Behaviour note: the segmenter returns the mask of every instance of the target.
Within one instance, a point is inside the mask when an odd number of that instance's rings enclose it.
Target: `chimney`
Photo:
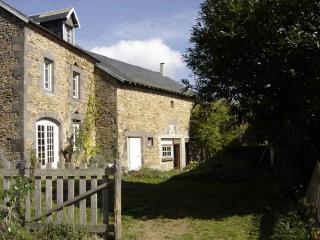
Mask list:
[[[165,76],[165,63],[160,63],[160,74],[163,76]]]

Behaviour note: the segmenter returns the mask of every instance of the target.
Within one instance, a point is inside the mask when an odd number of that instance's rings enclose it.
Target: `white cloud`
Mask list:
[[[91,51],[95,52],[102,55],[142,67],[155,71],[159,71],[159,65],[162,61],[166,63],[165,68],[165,72],[167,76],[174,78],[176,77],[178,72],[184,70],[186,66],[183,61],[181,53],[172,49],[167,45],[160,39],[151,39],[149,40],[123,40],[115,44],[110,46],[94,47]]]
[[[128,40],[142,39],[157,38],[167,40],[175,40],[188,39],[189,37],[191,28],[194,23],[196,16],[194,11],[187,11],[174,15],[169,16],[153,17],[145,18],[138,20],[134,21],[125,21],[116,23],[114,28],[113,26],[113,31],[107,31],[108,36],[113,35],[113,37]]]

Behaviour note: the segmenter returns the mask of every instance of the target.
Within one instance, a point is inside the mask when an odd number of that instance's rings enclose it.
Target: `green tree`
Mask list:
[[[320,0],[206,0],[202,3],[197,22],[193,28],[191,39],[192,47],[188,49],[185,57],[188,65],[196,77],[196,82],[193,86],[202,102],[209,102],[219,99],[226,99],[237,119],[258,127],[264,134],[267,140],[275,146],[287,150],[288,154],[297,159],[314,159],[318,153],[320,146],[319,136],[320,130],[320,46]],[[305,157],[306,152],[313,152],[312,156]],[[300,163],[304,161],[296,161]]]
[[[228,105],[223,101],[216,101],[211,104],[205,105],[196,105],[192,113],[191,121],[192,137],[198,151],[201,156],[201,160],[206,160],[211,159],[214,155],[220,151],[226,146],[228,145],[238,137],[240,137],[245,130],[246,126],[235,127],[236,125],[235,118],[230,114],[230,110]]]

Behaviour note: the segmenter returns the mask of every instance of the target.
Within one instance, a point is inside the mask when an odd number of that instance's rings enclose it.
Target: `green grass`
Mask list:
[[[179,240],[236,240],[257,239],[261,240],[270,239],[272,222],[268,217],[268,209],[277,203],[278,184],[266,171],[254,170],[249,171],[233,173],[234,177],[225,171],[222,173],[227,176],[224,180],[220,173],[218,181],[214,176],[204,176],[195,171],[181,173],[177,172],[156,173],[144,170],[138,173],[123,177],[123,239],[156,240],[160,239]]]

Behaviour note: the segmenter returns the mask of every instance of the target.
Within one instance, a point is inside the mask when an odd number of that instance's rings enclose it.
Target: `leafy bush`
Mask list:
[[[176,171],[163,171],[155,169],[152,169],[147,167],[143,167],[138,171],[132,171],[126,174],[125,175],[129,177],[140,178],[145,178],[162,179],[168,179],[172,176],[179,173]]]
[[[306,240],[310,239],[311,240],[319,238],[318,232],[319,234],[316,218],[315,212],[312,206],[305,203],[305,201],[300,201],[297,206],[291,209],[285,214],[277,214],[275,224],[273,231],[272,240]]]
[[[191,122],[191,130],[193,141],[195,147],[199,152],[201,160],[206,160],[210,159],[217,153],[222,150],[222,149],[244,133],[247,126],[245,125],[237,126],[236,119],[231,115],[229,106],[225,102],[221,100],[222,101],[217,101],[205,106],[197,105],[194,109],[192,113]]]
[[[57,225],[51,224],[46,224],[39,231],[36,235],[37,235],[38,239],[45,240],[82,240],[89,239],[89,234],[84,229],[80,230],[75,230],[72,225],[66,224],[61,224]]]
[[[22,176],[14,177],[14,184],[11,185],[9,189],[4,191],[0,192],[0,198],[4,198],[6,197],[8,201],[6,205],[0,207],[0,239],[7,240],[7,239],[22,240],[27,240],[32,239],[30,234],[25,230],[23,226],[23,222],[19,213],[19,205],[21,204],[21,200],[26,196],[27,192],[33,189],[32,186],[31,180]]]

